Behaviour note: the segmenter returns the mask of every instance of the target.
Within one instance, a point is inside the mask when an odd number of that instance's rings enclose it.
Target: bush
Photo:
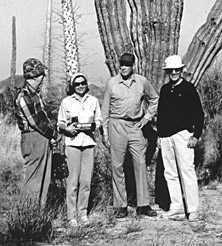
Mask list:
[[[221,122],[222,118],[222,96],[221,98],[222,90],[222,72],[220,68],[221,64],[217,63],[204,75],[199,85],[198,90],[200,95],[205,116],[204,132],[198,145],[195,150],[196,151],[195,160],[195,164],[197,168],[198,177],[201,183],[206,184],[211,181],[222,177],[222,172],[221,164],[222,158],[222,126]]]
[[[23,196],[23,200],[19,200],[12,208],[9,213],[7,219],[8,230],[7,233],[8,237],[8,241],[15,243],[18,245],[22,245],[29,242],[41,242],[46,240],[50,240],[52,236],[53,230],[52,222],[54,217],[54,210],[47,210],[41,207],[38,201],[34,201],[34,200],[27,197],[26,196],[25,200]]]
[[[200,94],[200,96],[202,100],[202,105],[204,110],[205,116],[205,126],[207,126],[210,120],[214,118],[216,115],[221,114],[222,110],[222,96],[221,98],[222,92],[222,72],[220,68],[220,64],[216,64],[213,68],[206,73],[201,81],[198,86],[198,90]]]
[[[14,102],[16,93],[16,89],[13,89],[9,87],[5,87],[3,91],[4,92],[0,94],[0,112],[3,116],[7,116],[6,120],[7,119],[6,123],[8,124],[12,123],[15,124],[16,122],[15,111],[15,107]]]
[[[222,159],[222,115],[216,115],[215,118],[210,121],[209,124],[204,132],[204,133],[200,142],[199,147],[197,150],[198,159],[197,163],[197,167],[200,179],[203,184],[206,184],[211,181],[222,178],[222,165],[221,167]]]
[[[0,115],[0,138],[2,143],[4,143],[0,145],[0,157],[1,155],[0,164],[0,192],[1,196],[0,211],[3,212],[9,208],[8,203],[12,195],[15,195],[19,193],[20,182],[22,178],[23,168],[23,159],[21,154],[20,143],[20,132],[17,127],[12,124],[7,124],[9,115],[6,116]]]
[[[96,137],[97,141],[97,145],[95,149],[94,166],[94,170],[93,174],[91,187],[90,202],[90,210],[93,206],[94,209],[97,205],[100,209],[105,209],[107,206],[111,204],[112,200],[112,186],[111,182],[112,178],[111,169],[110,159],[110,155],[108,150],[106,150],[101,141],[99,134],[99,132],[97,132],[97,136]]]

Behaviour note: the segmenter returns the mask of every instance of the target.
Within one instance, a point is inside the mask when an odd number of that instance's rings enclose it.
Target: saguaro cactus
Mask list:
[[[118,70],[117,56],[124,51],[133,51],[137,58],[136,71],[145,76],[159,89],[166,80],[165,75],[162,69],[164,59],[169,55],[178,54],[178,46],[180,34],[180,28],[183,10],[183,0],[95,0],[95,4],[100,34],[104,49],[106,58],[106,63],[112,76],[116,74]],[[193,39],[183,60],[187,65],[186,78],[196,85],[198,84],[202,76],[222,47],[222,0],[216,0],[216,1],[208,16],[206,23],[198,30]],[[129,13],[129,24],[127,21],[127,17],[126,13]]]
[[[201,78],[206,70],[210,65],[215,57],[222,48],[222,0],[217,0],[209,13],[206,21],[199,29],[195,35],[184,57],[184,61],[187,66],[187,73],[186,75],[188,80],[193,83],[197,86]]]
[[[183,9],[183,0],[108,0],[95,0],[95,4],[97,15],[99,31],[105,52],[106,58],[106,63],[112,76],[118,72],[118,56],[124,51],[133,51],[137,58],[136,71],[147,77],[158,89],[164,81],[164,74],[162,70],[163,62],[167,55],[178,53],[178,47],[180,27]],[[129,13],[129,24],[127,21],[128,11]]]
[[[12,21],[12,49],[11,66],[11,84],[12,88],[15,88],[15,82],[16,66],[16,18],[17,17],[13,16]]]

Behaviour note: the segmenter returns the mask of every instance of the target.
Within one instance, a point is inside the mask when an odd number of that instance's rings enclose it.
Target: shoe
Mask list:
[[[196,212],[192,212],[189,214],[188,221],[190,222],[194,222],[199,221],[199,213],[197,210]]]
[[[179,209],[181,210],[176,209],[172,209],[166,212],[163,212],[161,216],[162,218],[171,219],[179,219],[177,220],[185,218],[184,210]]]
[[[80,218],[81,223],[86,226],[87,225],[91,224],[90,223],[89,220],[87,216],[84,216]]]
[[[74,228],[77,227],[78,227],[78,223],[76,219],[72,219],[69,221],[69,225]]]
[[[143,206],[141,207],[137,207],[136,211],[137,215],[145,215],[151,217],[157,216],[156,210],[155,212],[150,206]]]
[[[125,207],[121,208],[119,208],[115,209],[114,216],[117,218],[123,218],[127,216],[128,214],[127,208]]]

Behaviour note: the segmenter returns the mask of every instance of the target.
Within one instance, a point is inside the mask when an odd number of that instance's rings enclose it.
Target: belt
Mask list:
[[[142,117],[134,119],[128,118],[120,118],[123,120],[131,122],[136,122],[140,121]]]
[[[122,120],[132,122],[137,122],[141,120],[143,118],[141,117],[135,119],[129,118],[117,118],[111,117],[112,119],[117,120]]]

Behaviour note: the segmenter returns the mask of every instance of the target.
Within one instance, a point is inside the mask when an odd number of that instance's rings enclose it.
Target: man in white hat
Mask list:
[[[168,186],[171,202],[169,211],[162,214],[162,217],[166,218],[185,217],[184,212],[183,195],[185,202],[185,206],[189,221],[197,221],[199,216],[198,209],[199,203],[197,178],[194,165],[194,149],[202,132],[204,119],[204,114],[199,96],[193,84],[187,82],[182,76],[182,72],[185,65],[183,64],[180,56],[176,55],[172,55],[165,59],[165,67],[163,68],[169,77],[169,83],[166,84],[161,88],[158,109],[158,115],[157,124],[161,147],[164,166],[164,175]]]

